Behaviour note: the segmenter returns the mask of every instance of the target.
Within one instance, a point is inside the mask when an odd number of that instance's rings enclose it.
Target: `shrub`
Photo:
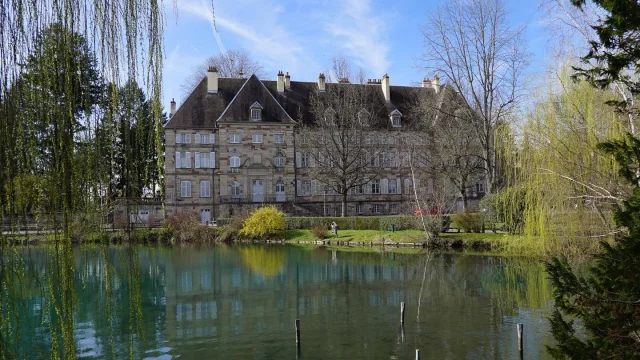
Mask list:
[[[312,229],[316,226],[321,226],[325,229],[329,227],[332,222],[335,222],[340,230],[391,230],[393,224],[397,230],[417,229],[421,231],[422,227],[420,216],[400,215],[394,216],[369,216],[347,217],[286,217],[287,229]],[[440,219],[444,218],[440,215]]]
[[[482,215],[478,213],[474,213],[467,209],[463,212],[452,215],[454,226],[466,232],[480,232],[482,223]]]
[[[321,240],[325,239],[327,236],[327,228],[320,225],[315,225],[311,230],[315,237]]]
[[[239,234],[252,238],[263,239],[267,237],[276,235],[285,229],[286,225],[285,215],[274,207],[272,206],[265,206],[267,207],[262,207],[253,212],[244,222]]]

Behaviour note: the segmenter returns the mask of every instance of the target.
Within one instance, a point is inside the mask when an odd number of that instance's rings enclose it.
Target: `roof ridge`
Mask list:
[[[278,105],[283,112],[289,119],[291,121],[295,122],[293,119],[283,107],[280,103],[273,95],[269,90],[264,84],[262,80],[258,79],[258,80],[264,89]]]
[[[242,86],[234,96],[225,109],[218,118],[215,122],[217,122],[223,117],[230,107],[234,102],[240,93],[241,93],[245,86],[251,78],[255,76],[255,74],[252,74],[252,76],[248,78],[247,79],[243,84]]]

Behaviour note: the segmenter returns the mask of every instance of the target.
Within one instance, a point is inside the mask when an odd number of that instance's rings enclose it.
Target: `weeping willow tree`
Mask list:
[[[77,306],[74,278],[75,270],[72,236],[91,224],[91,229],[101,231],[110,211],[111,175],[132,189],[148,188],[155,192],[162,168],[161,111],[160,104],[163,48],[164,6],[161,0],[89,0],[85,1],[51,0],[45,1],[5,0],[0,3],[0,168],[0,285],[0,360],[20,357],[14,350],[19,348],[21,320],[18,315],[16,299],[23,299],[22,274],[30,265],[6,239],[22,220],[23,225],[32,224],[36,218],[45,222],[55,243],[47,255],[47,270],[42,276],[41,297],[46,300],[41,316],[47,317],[51,342],[50,357],[54,359],[76,358],[74,316]],[[133,248],[129,254],[132,287],[137,288],[137,254]],[[140,296],[132,293],[131,320],[139,319]],[[139,165],[141,156],[156,163]],[[124,79],[135,80],[136,86],[123,85]],[[132,190],[124,195],[136,196],[141,194]],[[147,97],[141,101],[139,87]],[[136,116],[142,113],[146,116],[143,122]],[[111,294],[107,284],[107,304]],[[133,325],[130,333],[138,332]],[[129,356],[137,357],[132,349]]]
[[[536,245],[548,250],[560,243],[551,240],[563,239],[578,242],[591,238],[586,244],[596,244],[593,238],[609,236],[616,231],[612,216],[620,201],[630,189],[619,180],[617,165],[612,158],[596,149],[597,144],[608,139],[621,139],[628,130],[628,122],[621,116],[611,111],[606,102],[618,99],[615,91],[595,89],[585,82],[574,82],[565,71],[557,75],[557,83],[550,86],[548,92],[538,101],[523,123],[521,135],[515,143],[505,142],[501,149],[501,159],[505,164],[507,183],[506,189],[496,197],[496,206],[511,231],[526,234],[529,239],[535,239]]]

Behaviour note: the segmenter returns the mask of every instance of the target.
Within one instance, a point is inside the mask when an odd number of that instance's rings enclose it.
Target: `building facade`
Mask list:
[[[374,155],[364,161],[370,162],[371,181],[348,191],[347,215],[383,215],[413,212],[413,183],[406,152],[398,138],[411,128],[411,108],[420,98],[429,97],[436,103],[441,100],[442,94],[438,81],[424,81],[422,87],[390,86],[388,75],[380,80],[370,80],[367,84],[327,83],[321,73],[317,82],[301,82],[291,81],[289,74],[278,73],[276,81],[259,80],[255,75],[245,78],[220,78],[215,68],[209,68],[208,74],[178,109],[172,101],[171,118],[165,126],[165,204],[167,217],[182,211],[197,212],[204,223],[222,217],[228,217],[250,208],[266,204],[274,204],[289,214],[335,216],[341,213],[341,197],[312,177],[316,156],[301,150],[300,126],[315,121],[310,106],[310,98],[332,86],[347,86],[366,87],[372,99],[380,105],[375,115],[378,120],[366,140]],[[433,190],[428,178],[423,187],[427,192]]]

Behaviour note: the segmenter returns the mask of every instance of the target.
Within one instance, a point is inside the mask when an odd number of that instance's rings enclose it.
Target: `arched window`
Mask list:
[[[276,184],[276,193],[280,193],[285,191],[285,185],[283,181],[281,180],[279,180]]]
[[[234,180],[231,184],[231,194],[232,198],[239,198],[241,194],[241,183],[238,181]]]
[[[286,158],[284,154],[282,152],[278,151],[275,156],[274,160],[274,164],[276,167],[281,168],[285,167],[286,162]]]
[[[237,153],[233,152],[230,156],[230,167],[233,168],[239,168],[240,166],[240,157]]]

